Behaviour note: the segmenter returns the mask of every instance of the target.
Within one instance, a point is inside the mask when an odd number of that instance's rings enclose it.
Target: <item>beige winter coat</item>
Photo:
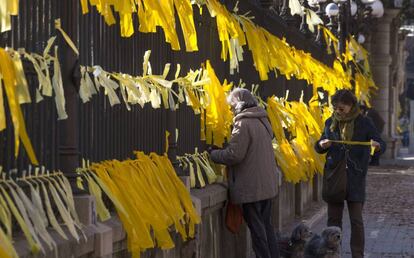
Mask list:
[[[274,154],[271,141],[273,137],[272,129],[265,111],[259,107],[252,107],[244,110],[234,117],[234,126],[231,138],[227,147],[219,150],[213,150],[211,153],[211,159],[215,162],[227,165],[229,168],[229,179],[228,179],[231,201],[235,203],[249,203],[272,198],[276,196],[278,192],[279,169],[276,165]]]

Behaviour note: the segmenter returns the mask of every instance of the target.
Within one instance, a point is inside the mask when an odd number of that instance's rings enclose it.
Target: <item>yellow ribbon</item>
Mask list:
[[[54,70],[54,74],[52,79],[53,83],[52,85],[55,93],[55,99],[58,116],[58,120],[63,120],[68,118],[65,107],[65,99],[63,85],[60,66],[58,58],[58,46],[55,46]]]
[[[10,51],[14,65],[17,83],[17,94],[19,102],[19,104],[30,103],[31,103],[31,99],[29,91],[28,85],[25,74],[24,73],[23,67],[20,55],[17,51],[11,50]]]
[[[336,143],[344,144],[349,145],[357,145],[370,146],[370,155],[373,155],[375,152],[375,148],[376,147],[372,146],[372,141],[368,142],[358,141],[354,141],[338,140],[331,140],[331,142]]]
[[[16,92],[17,89],[16,84],[16,77],[13,62],[10,57],[4,49],[0,48],[0,72],[3,74],[3,78],[7,96],[12,119],[14,127],[15,139],[15,157],[18,156],[20,137],[29,157],[31,162],[36,165],[39,165],[36,157],[31,143],[26,131],[25,120],[24,122],[22,111],[21,111]]]
[[[2,83],[2,75],[0,72],[0,132],[6,128],[6,122],[4,106],[3,94]]]
[[[7,4],[7,8],[10,15],[18,15],[19,11],[19,0],[6,0]]]
[[[9,13],[7,13],[7,5],[3,2],[7,0],[0,0],[0,33],[2,33],[11,30],[11,18]]]
[[[165,153],[168,153],[169,147],[169,139],[168,141],[170,134],[170,132],[168,131],[164,132],[166,133],[166,136],[165,141],[166,139],[165,148]]]
[[[55,22],[55,29],[56,29],[61,32],[61,33],[65,40],[68,44],[78,56],[79,54],[79,52],[77,48],[73,42],[67,34],[62,28],[60,19],[56,19]]]
[[[176,174],[171,163],[165,155],[161,156],[154,153],[147,155],[141,152],[135,152],[137,159],[133,160],[119,161],[115,160],[102,162],[98,164],[94,164],[88,169],[78,169],[77,173],[84,173],[89,183],[93,184],[91,193],[101,200],[101,187],[114,204],[128,236],[128,250],[132,253],[132,257],[139,257],[142,251],[156,246],[162,249],[169,249],[175,246],[169,232],[172,227],[179,233],[184,241],[189,237],[194,237],[195,231],[195,224],[200,224],[200,218],[192,204],[190,195],[186,188]],[[103,219],[107,219],[109,215],[105,206],[101,201],[98,212]]]
[[[0,257],[7,258],[17,258],[19,257],[13,245],[12,241],[4,232],[0,227]]]

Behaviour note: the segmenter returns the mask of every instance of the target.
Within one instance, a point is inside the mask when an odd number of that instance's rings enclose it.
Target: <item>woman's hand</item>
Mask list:
[[[214,150],[222,149],[221,148],[215,145],[211,145],[209,146],[208,146],[206,150],[208,153],[208,154],[212,154],[210,153]]]
[[[379,151],[381,147],[379,142],[372,140],[371,141],[371,146],[375,148],[375,151]]]
[[[324,149],[325,149],[329,148],[332,144],[332,142],[328,139],[324,139],[319,142],[319,146]]]

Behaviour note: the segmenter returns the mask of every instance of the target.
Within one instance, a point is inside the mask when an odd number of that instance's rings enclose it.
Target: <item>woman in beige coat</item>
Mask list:
[[[237,88],[230,93],[228,101],[231,106],[235,116],[231,138],[227,146],[223,149],[211,150],[211,158],[215,162],[227,165],[229,168],[229,180],[228,180],[231,202],[241,205],[243,212],[243,216],[251,232],[253,244],[253,248],[258,258],[274,258],[279,256],[274,229],[271,223],[271,209],[272,199],[277,195],[278,191],[279,170],[276,165],[272,144],[273,133],[265,110],[258,106],[255,98],[248,90]]]

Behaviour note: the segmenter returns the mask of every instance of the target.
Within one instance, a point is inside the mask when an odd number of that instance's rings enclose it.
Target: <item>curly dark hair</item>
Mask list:
[[[336,93],[331,97],[331,101],[332,105],[335,105],[339,103],[344,103],[342,104],[348,105],[355,106],[353,105],[357,104],[357,99],[353,92],[349,90],[345,89],[343,89],[336,91]]]

